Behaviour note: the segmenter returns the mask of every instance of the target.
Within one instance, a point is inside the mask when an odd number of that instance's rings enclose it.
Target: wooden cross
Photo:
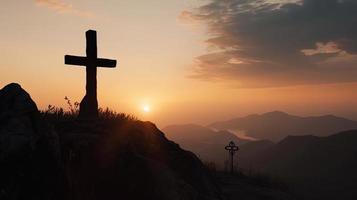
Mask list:
[[[65,55],[65,64],[71,65],[75,65],[86,66],[86,94],[80,104],[79,119],[98,119],[98,112],[97,91],[97,81],[96,77],[97,71],[97,67],[107,67],[112,68],[116,67],[116,60],[105,59],[101,58],[97,58],[97,40],[96,31],[92,30],[88,30],[86,33],[86,57],[79,56]]]
[[[233,157],[235,153],[235,152],[239,150],[239,147],[235,145],[236,144],[232,141],[231,141],[228,146],[225,147],[225,150],[229,151],[230,156],[231,160],[231,172],[233,175]]]

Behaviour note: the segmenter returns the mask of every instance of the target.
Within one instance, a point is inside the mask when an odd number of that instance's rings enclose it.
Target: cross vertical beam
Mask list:
[[[86,52],[87,56],[86,79],[86,92],[85,96],[82,101],[81,100],[80,107],[79,118],[83,119],[88,118],[97,118],[98,116],[98,112],[97,89],[97,68],[96,64],[97,56],[97,39],[96,32],[92,30],[88,30],[86,33]]]

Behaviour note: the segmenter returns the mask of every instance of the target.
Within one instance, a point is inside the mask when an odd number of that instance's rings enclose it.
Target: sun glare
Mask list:
[[[143,107],[143,111],[146,112],[150,112],[151,109],[149,105],[144,105]]]

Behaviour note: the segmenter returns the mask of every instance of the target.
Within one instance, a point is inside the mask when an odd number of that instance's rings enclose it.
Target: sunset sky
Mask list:
[[[301,115],[335,114],[357,120],[357,2],[353,0],[253,0],[109,0],[105,1],[85,0],[13,0],[0,2],[0,88],[11,82],[18,82],[28,91],[41,109],[46,108],[48,104],[66,107],[64,97],[68,96],[72,101],[80,101],[85,93],[85,67],[64,65],[64,54],[85,55],[85,31],[89,29],[97,30],[99,56],[118,60],[117,68],[98,68],[98,100],[101,107],[109,107],[119,112],[130,113],[144,120],[150,120],[162,127],[170,124],[187,123],[207,124],[211,122],[248,114],[279,110]]]

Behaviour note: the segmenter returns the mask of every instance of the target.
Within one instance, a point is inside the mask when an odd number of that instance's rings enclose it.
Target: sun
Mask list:
[[[150,112],[151,109],[149,105],[145,104],[142,109],[143,109],[144,112]]]

